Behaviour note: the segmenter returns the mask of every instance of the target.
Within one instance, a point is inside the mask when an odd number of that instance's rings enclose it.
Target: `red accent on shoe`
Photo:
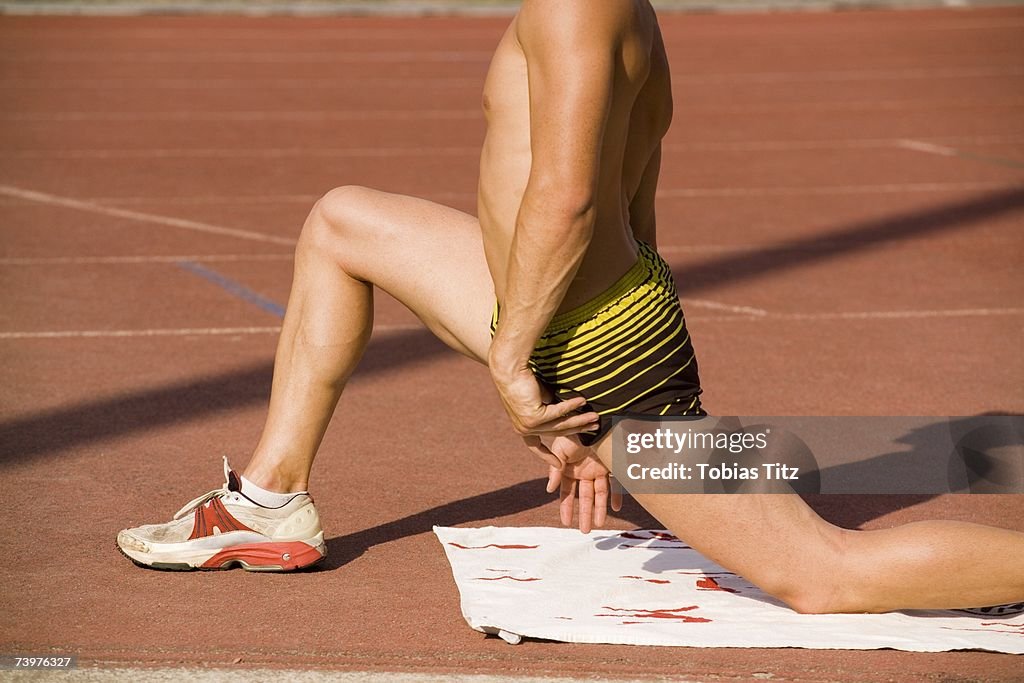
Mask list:
[[[230,562],[240,561],[251,567],[278,567],[282,570],[294,570],[313,564],[324,556],[319,549],[300,541],[246,544],[238,545],[219,552],[200,566],[206,569],[217,569]]]
[[[218,529],[220,533],[239,530],[248,531],[254,531],[233,517],[218,498],[213,498],[209,503],[196,507],[194,515],[195,519],[193,530],[188,540],[193,540],[214,535],[214,526]]]

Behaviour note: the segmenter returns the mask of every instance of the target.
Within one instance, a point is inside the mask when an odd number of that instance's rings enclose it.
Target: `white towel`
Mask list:
[[[721,568],[665,531],[596,531],[586,535],[570,528],[434,528],[450,562],[460,592],[463,615],[473,629],[499,635],[513,643],[525,636],[567,642],[708,647],[795,647],[821,649],[892,649],[926,652],[971,649],[1024,654],[1024,614],[1000,617],[968,615],[949,611],[912,611],[878,614],[803,615],[796,613],[740,577]]]

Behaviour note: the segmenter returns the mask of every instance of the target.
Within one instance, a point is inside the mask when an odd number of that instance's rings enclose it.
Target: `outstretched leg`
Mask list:
[[[303,228],[296,251],[293,284],[276,354],[270,407],[262,435],[244,475],[263,488],[284,492],[305,490],[312,463],[342,391],[366,347],[372,328],[374,286],[380,287],[411,309],[440,340],[467,356],[485,363],[490,339],[487,323],[494,303],[493,285],[486,265],[479,225],[475,217],[425,200],[357,187],[343,187],[331,191],[314,206]]]
[[[635,496],[640,504],[680,538],[709,558],[750,581],[800,612],[881,612],[899,609],[943,609],[976,607],[1024,600],[1024,533],[994,527],[951,521],[923,521],[885,529],[861,531],[843,529],[826,522],[796,494],[676,495],[644,494]],[[611,439],[606,438],[597,446],[597,454],[609,471],[612,466]]]

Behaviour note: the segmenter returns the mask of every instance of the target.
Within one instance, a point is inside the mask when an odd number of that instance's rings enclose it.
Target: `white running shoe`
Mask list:
[[[123,530],[117,535],[117,545],[123,554],[140,566],[169,570],[208,570],[229,569],[236,565],[250,571],[290,571],[314,564],[326,556],[323,531],[312,497],[306,492],[296,493],[283,507],[269,508],[251,501],[242,491],[240,477],[230,469],[225,456],[224,461],[225,483],[223,487],[203,495],[186,504],[169,523],[147,525]]]

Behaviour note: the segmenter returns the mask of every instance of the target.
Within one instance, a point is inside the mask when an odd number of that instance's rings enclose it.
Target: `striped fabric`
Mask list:
[[[580,395],[586,398],[590,407],[601,415],[601,428],[596,436],[580,435],[584,443],[591,443],[610,429],[610,416],[635,414],[673,416],[702,415],[697,363],[669,266],[650,246],[639,242],[639,258],[632,268],[606,291],[583,306],[555,316],[539,340],[531,357],[532,370],[563,400]],[[497,327],[498,309],[496,305],[491,327],[493,333]]]

